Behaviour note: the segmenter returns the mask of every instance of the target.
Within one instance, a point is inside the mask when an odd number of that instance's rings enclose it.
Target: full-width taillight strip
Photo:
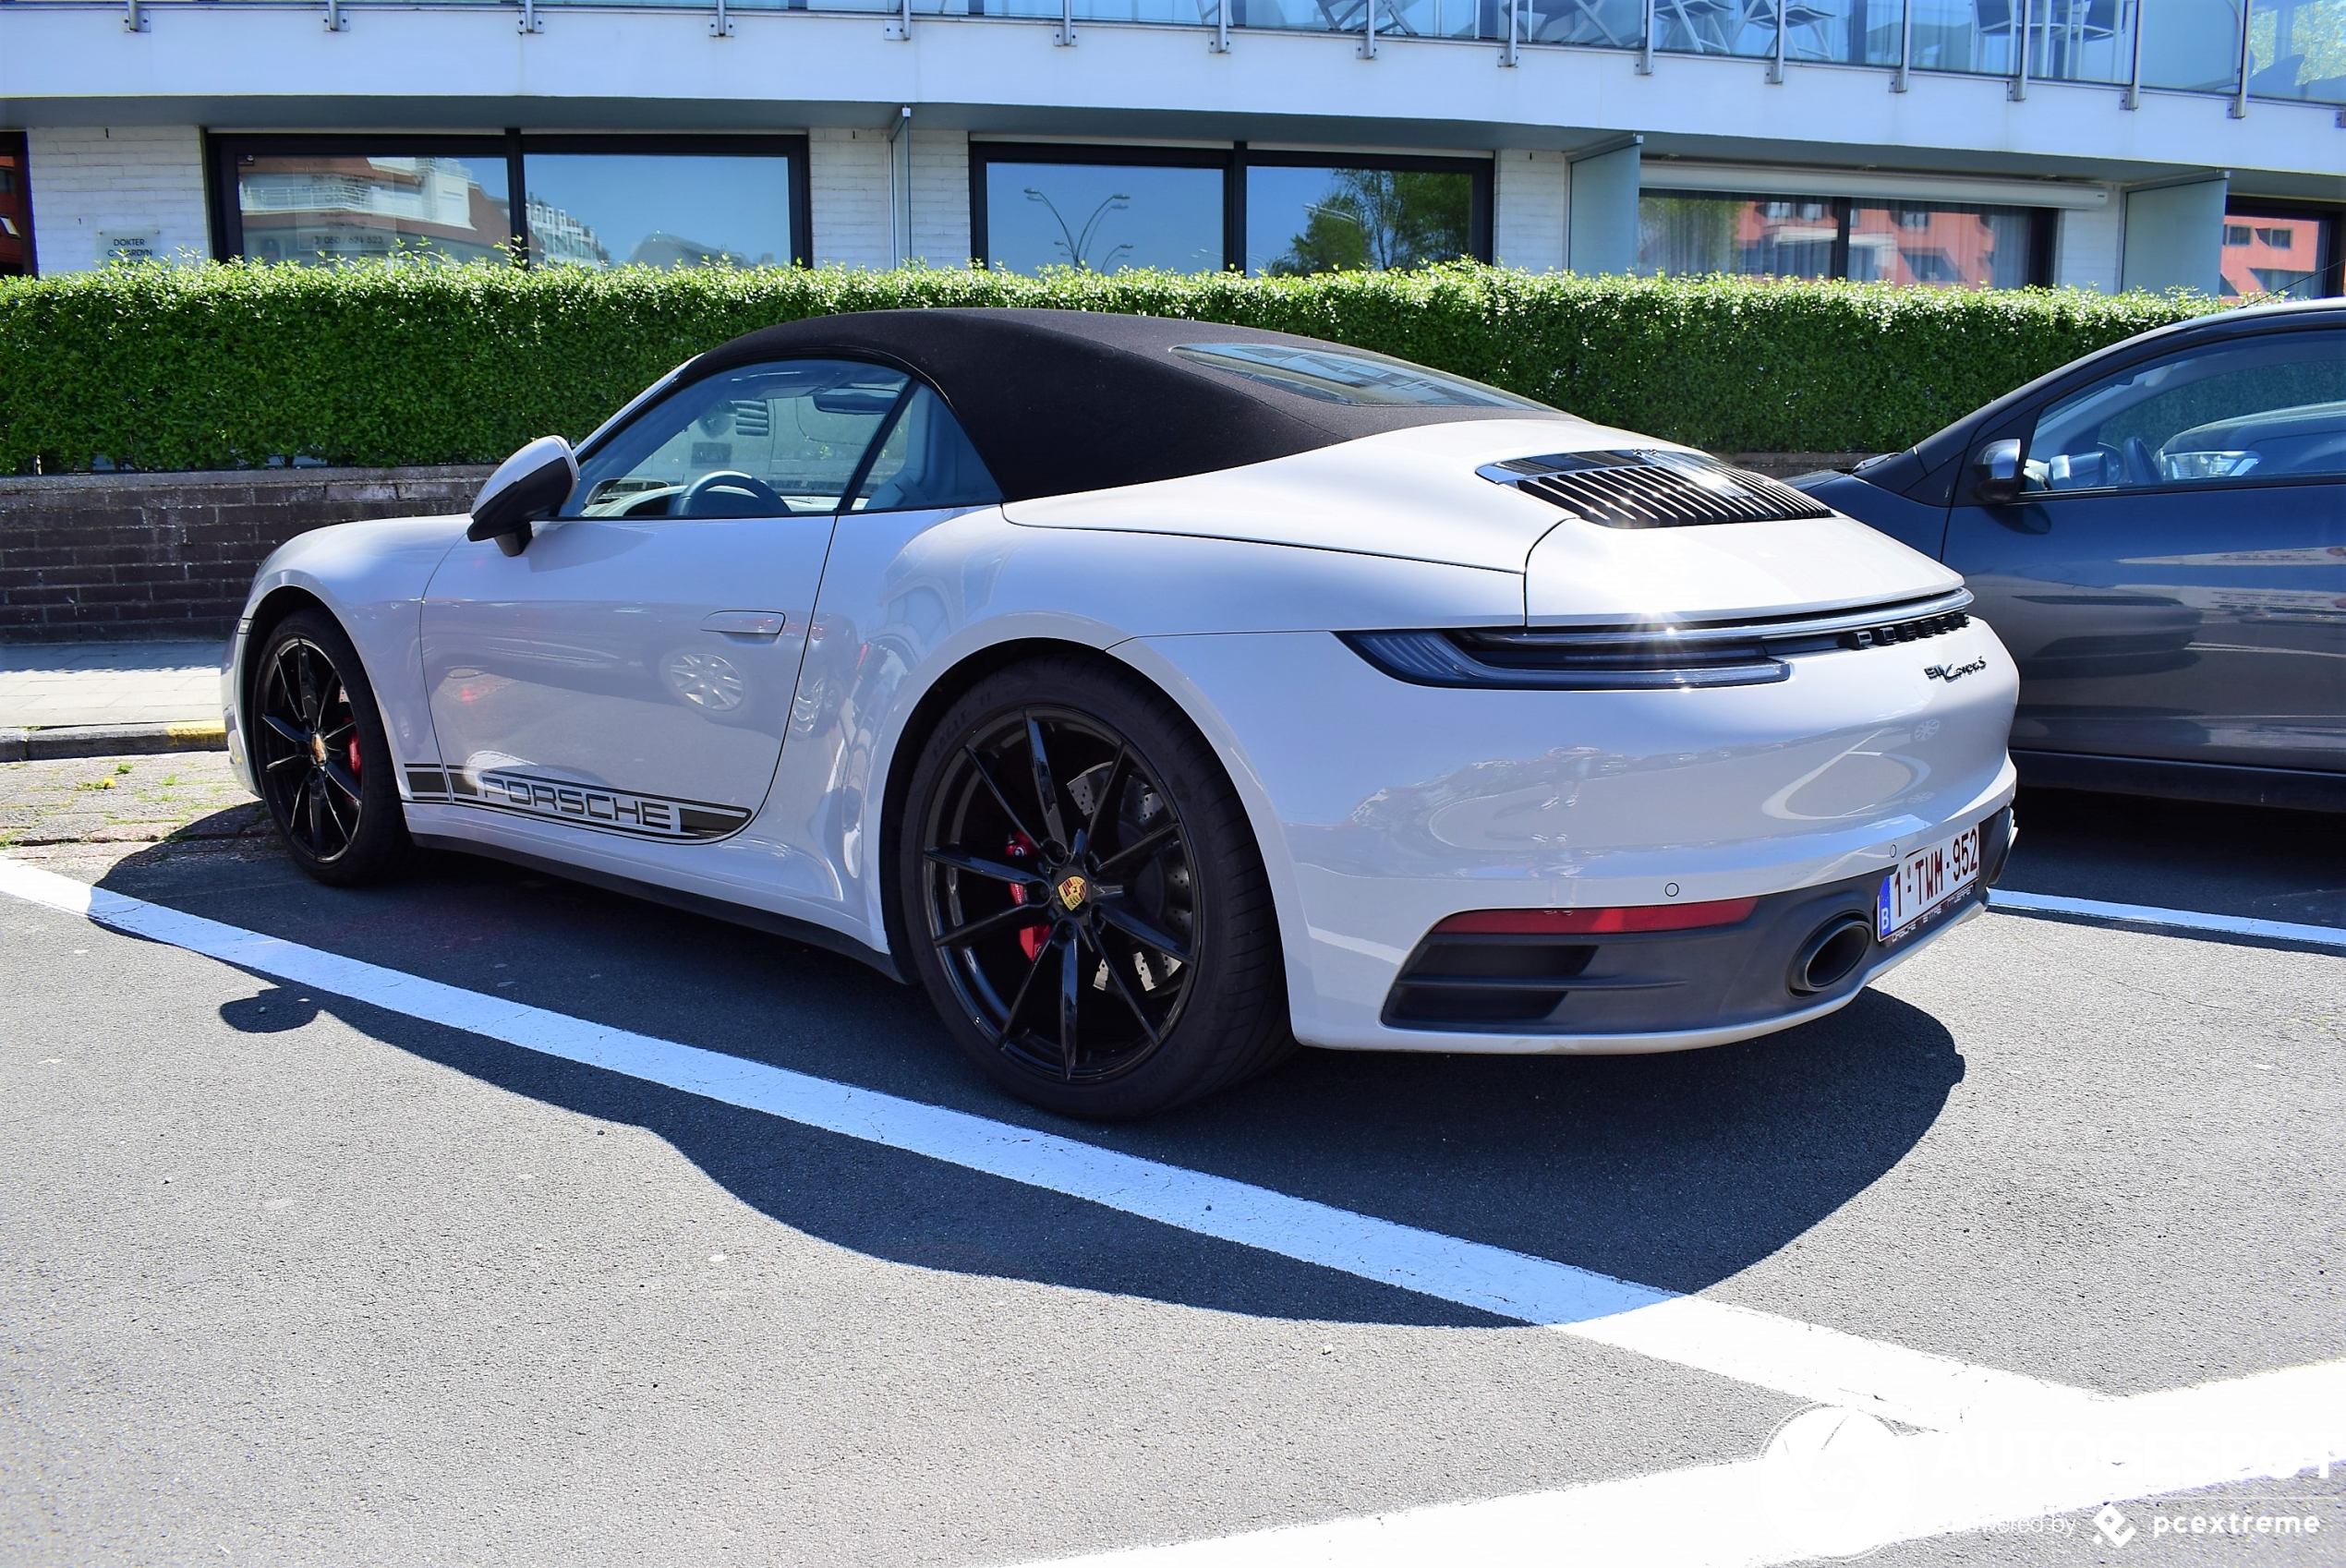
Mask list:
[[[1687,930],[1732,925],[1748,917],[1760,900],[1755,898],[1684,904],[1576,909],[1522,909],[1466,911],[1443,920],[1433,928],[1433,935],[1547,935],[1619,934]]]

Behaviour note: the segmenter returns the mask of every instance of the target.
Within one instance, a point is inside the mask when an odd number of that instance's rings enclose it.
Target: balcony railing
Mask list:
[[[495,6],[514,11],[524,31],[538,30],[540,14],[600,6],[714,13],[713,31],[730,31],[729,14],[780,11],[868,15],[889,20],[897,34],[928,17],[1023,18],[1054,25],[1066,43],[1089,23],[1183,28],[1213,34],[1219,48],[1235,33],[1274,31],[1353,35],[1361,53],[1421,40],[1496,44],[1511,65],[1522,51],[1558,48],[1631,52],[1647,71],[1660,55],[1715,55],[1767,62],[1773,80],[1786,63],[1845,66],[1888,72],[1897,91],[1914,72],[2003,78],[2013,97],[2025,98],[2032,82],[2084,83],[2122,89],[2131,108],[2144,90],[2225,95],[2239,117],[2256,98],[2346,105],[2346,0],[321,0],[327,27],[339,30],[343,16],[381,6]],[[286,0],[124,0],[126,28],[144,31],[151,12],[201,5],[284,4]],[[2,10],[43,0],[0,0]]]

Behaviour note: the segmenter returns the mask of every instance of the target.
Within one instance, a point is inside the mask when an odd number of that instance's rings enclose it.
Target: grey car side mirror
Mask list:
[[[1981,506],[2005,506],[2016,502],[2022,492],[2022,443],[2014,438],[1989,442],[1977,452],[1972,464],[1973,501]]]
[[[560,436],[545,436],[530,442],[513,454],[492,473],[475,500],[466,537],[474,542],[493,539],[505,556],[518,556],[533,537],[533,523],[556,512],[567,499],[578,479],[578,465],[568,441]]]

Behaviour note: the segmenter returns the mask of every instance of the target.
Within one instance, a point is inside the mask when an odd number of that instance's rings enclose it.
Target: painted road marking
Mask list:
[[[2063,914],[2149,926],[2291,941],[2346,952],[2346,929],[2333,927],[2086,899],[1996,888],[1989,891],[1989,910],[2023,913]]]
[[[2087,1393],[1409,1226],[986,1118],[603,1025],[418,977],[151,904],[0,857],[0,893],[304,986],[312,986],[406,1016],[1108,1207],[1136,1216],[1824,1404],[1844,1405],[1936,1430],[1981,1414],[2070,1410],[2103,1402]]]
[[[1757,1459],[1677,1470],[1542,1493],[1420,1508],[1198,1541],[1055,1560],[1050,1568],[1420,1568],[1428,1563],[1473,1562],[1480,1568],[1552,1568],[1559,1562],[1636,1562],[1642,1568],[1736,1568],[1859,1554],[1875,1545],[1979,1530],[2231,1483],[2316,1471],[2325,1480],[2346,1452],[2346,1360],[2098,1404],[2077,1417],[1893,1436],[1879,1428],[1841,1451],[1784,1449]],[[2158,1517],[2210,1511],[2169,1502],[2155,1511],[2104,1513],[2083,1528],[2089,1547],[2161,1535]],[[2214,1513],[2288,1517],[2290,1536],[2305,1533],[2303,1504],[2233,1502]],[[2314,1534],[2331,1534],[2340,1524],[2319,1509]]]

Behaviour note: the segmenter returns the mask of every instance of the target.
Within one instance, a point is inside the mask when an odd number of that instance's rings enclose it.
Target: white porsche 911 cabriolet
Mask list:
[[[349,524],[296,537],[259,572],[224,677],[230,751],[302,867],[333,884],[387,874],[415,844],[494,856],[792,935],[923,985],[973,1060],[1010,1091],[1056,1112],[1131,1117],[1192,1100],[1262,1069],[1294,1045],[1463,1052],[1644,1052],[1732,1043],[1820,1017],[1980,905],[2011,845],[2013,665],[1945,568],[1777,482],[1450,375],[1312,339],[1189,321],[1047,311],[934,309],[812,319],[748,334],[680,366],[576,448],[549,436],[502,464],[466,515]]]

